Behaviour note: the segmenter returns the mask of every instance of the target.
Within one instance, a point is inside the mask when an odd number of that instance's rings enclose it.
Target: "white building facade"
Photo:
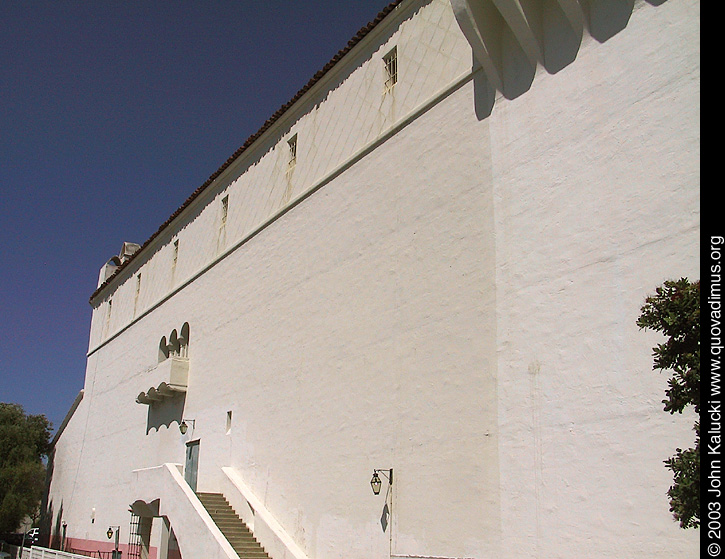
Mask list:
[[[666,279],[699,278],[699,1],[585,0],[399,0],[390,5],[231,158],[142,246],[129,244],[102,269],[93,307],[85,386],[56,437],[46,507],[46,532],[68,549],[110,550],[114,543],[105,533],[118,530],[124,557],[236,558],[238,554],[194,493],[222,493],[272,559],[485,558],[687,558],[699,555],[699,531],[682,531],[669,513],[666,492],[673,481],[662,460],[693,442],[692,421],[661,411],[667,376],[652,371],[651,349],[659,339],[635,326],[644,298]],[[376,469],[383,487],[375,496],[369,484]],[[141,537],[131,535],[129,508]]]

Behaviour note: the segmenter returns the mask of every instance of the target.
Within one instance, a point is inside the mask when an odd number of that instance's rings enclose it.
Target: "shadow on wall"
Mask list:
[[[175,397],[166,399],[148,406],[147,424],[146,435],[153,429],[158,431],[161,426],[169,428],[174,421],[178,425],[182,422],[186,396],[184,392]]]
[[[496,90],[488,79],[485,73],[481,71],[477,71],[474,75],[474,93],[475,113],[479,121],[488,118],[491,114],[495,101]],[[474,57],[473,64],[474,68],[480,68]]]
[[[53,524],[53,504],[50,498],[50,488],[54,471],[54,462],[55,452],[53,449],[48,457],[46,468],[45,490],[41,502],[41,507],[40,528],[38,544],[43,547],[52,548],[53,534],[52,530]],[[59,530],[62,524],[62,503],[56,522],[56,534],[60,534]],[[58,539],[58,546],[60,543],[60,539]],[[59,547],[54,548],[59,550]]]
[[[63,503],[61,500],[61,504],[56,516],[51,535],[49,548],[53,549],[61,550],[64,544],[63,537]]]
[[[580,0],[580,4],[585,13],[587,23],[589,32],[593,38],[600,42],[605,42],[625,28],[628,24],[634,5],[634,0]]]
[[[53,521],[54,511],[52,500],[47,505],[43,507],[41,515],[40,530],[38,544],[39,546],[51,549],[62,550],[63,540],[63,505],[62,501],[60,507]]]
[[[561,9],[568,3],[557,0],[543,0],[521,3],[521,12],[509,8],[512,3],[493,0],[461,0],[456,4],[461,6],[464,1],[471,11],[459,9],[457,15],[460,24],[473,48],[473,69],[484,69],[476,73],[474,79],[476,116],[480,120],[487,118],[492,112],[497,90],[507,99],[514,99],[526,93],[532,86],[537,66],[541,65],[549,74],[555,74],[575,61],[580,49],[584,27],[595,40],[602,43],[610,39],[627,27],[634,7],[634,0],[579,0],[579,8]],[[668,0],[646,0],[652,7],[661,5]]]

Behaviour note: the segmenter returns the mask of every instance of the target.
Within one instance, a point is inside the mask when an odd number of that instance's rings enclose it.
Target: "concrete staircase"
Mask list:
[[[240,559],[270,559],[264,549],[258,542],[242,520],[238,516],[221,493],[197,493],[201,502],[223,534],[235,550]]]

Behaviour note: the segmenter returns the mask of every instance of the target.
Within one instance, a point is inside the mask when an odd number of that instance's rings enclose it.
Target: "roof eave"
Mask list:
[[[217,179],[271,127],[296,104],[300,101],[305,94],[325,76],[387,17],[406,0],[394,0],[387,6],[371,21],[359,30],[353,38],[349,40],[346,46],[342,49],[295,94],[292,99],[279,108],[262,126],[258,131],[253,134],[199,187],[189,196],[186,200],[132,256],[114,271],[93,293],[88,300],[91,305],[121,274],[153,241],[175,221],[177,217]]]

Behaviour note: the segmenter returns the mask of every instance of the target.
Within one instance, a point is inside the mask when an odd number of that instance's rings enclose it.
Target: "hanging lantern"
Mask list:
[[[373,476],[370,482],[373,492],[375,495],[379,495],[381,490],[382,483],[378,475],[377,471],[375,472],[374,472]]]

